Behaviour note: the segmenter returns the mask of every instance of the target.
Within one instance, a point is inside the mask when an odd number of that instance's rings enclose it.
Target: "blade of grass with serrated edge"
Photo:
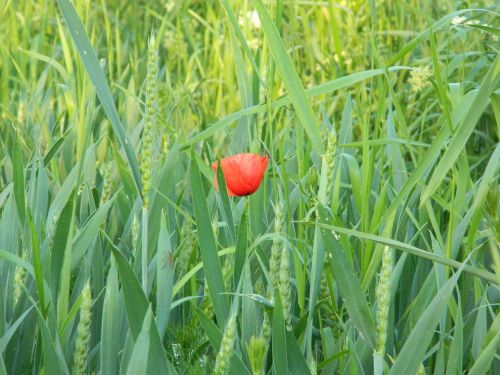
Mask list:
[[[113,246],[112,250],[116,263],[121,282],[130,330],[136,341],[142,329],[141,323],[143,318],[147,312],[149,305],[146,297],[144,294],[140,284],[132,269],[122,254]],[[153,320],[150,332],[150,346],[148,366],[148,373],[161,374],[167,369],[173,373],[176,372],[166,358],[161,339],[155,322]]]
[[[269,44],[270,50],[279,73],[295,110],[299,119],[311,140],[313,146],[316,152],[321,156],[324,152],[324,148],[319,130],[319,126],[303,86],[295,69],[292,61],[290,57],[275,25],[261,0],[252,0],[260,17],[263,32]]]
[[[459,269],[443,286],[436,295],[418,321],[397,357],[395,362],[388,375],[411,374],[415,374],[419,365],[422,361],[426,352],[428,346],[434,334],[442,314],[446,308],[450,297],[461,273],[462,269]]]
[[[224,325],[228,316],[229,308],[225,290],[221,268],[217,253],[217,249],[212,230],[211,222],[206,201],[206,196],[196,158],[193,150],[191,160],[190,174],[191,180],[191,193],[196,222],[197,233],[200,246],[199,246],[205,274],[209,291],[217,318],[217,320],[221,327]]]
[[[105,76],[100,65],[95,52],[91,45],[90,41],[78,15],[73,5],[69,0],[57,0],[57,1],[77,49],[86,69],[90,79],[96,89],[96,93],[100,100],[104,110],[111,122],[113,129],[125,152],[134,177],[135,183],[138,191],[141,192],[141,179],[136,156],[126,135],[124,127],[120,120],[112,95]]]
[[[452,139],[446,150],[434,170],[425,190],[422,195],[421,204],[425,203],[437,189],[455,162],[465,145],[481,115],[488,105],[490,101],[489,99],[494,90],[496,90],[500,81],[500,56],[497,56],[487,73],[476,94],[470,109],[465,116],[458,128],[453,135]]]
[[[120,336],[122,317],[122,307],[121,296],[119,292],[118,276],[114,260],[111,260],[111,265],[108,274],[106,287],[103,306],[101,332],[100,355],[100,371],[102,375],[113,375],[118,373],[118,357],[121,349],[119,341],[115,339]]]

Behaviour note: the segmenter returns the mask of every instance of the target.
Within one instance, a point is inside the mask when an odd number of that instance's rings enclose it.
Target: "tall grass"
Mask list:
[[[0,13],[0,190],[0,374],[143,374],[289,374],[416,374],[499,374],[500,314],[500,184],[500,59],[498,55],[498,8],[493,1],[263,1],[259,0],[161,1],[5,0]],[[211,162],[238,152],[268,153],[271,161],[260,189],[249,197],[228,198],[221,170],[217,171],[220,192],[214,190]]]

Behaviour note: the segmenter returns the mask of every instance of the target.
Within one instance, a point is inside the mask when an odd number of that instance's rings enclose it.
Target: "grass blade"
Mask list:
[[[171,306],[174,277],[174,271],[172,257],[172,248],[164,217],[162,221],[157,245],[156,260],[156,274],[157,288],[156,293],[157,307],[156,311],[157,315],[157,323],[160,334],[160,337],[163,337],[168,323]]]
[[[437,189],[448,172],[452,167],[462,150],[465,146],[477,122],[489,103],[489,99],[494,90],[496,90],[500,81],[500,56],[497,56],[487,73],[476,94],[470,109],[454,134],[452,139],[441,159],[434,170],[421,199],[422,206]]]
[[[149,331],[151,323],[152,317],[151,319],[152,313],[149,308],[143,322],[142,329],[136,340],[128,366],[126,375],[147,374],[148,363],[148,359],[150,339],[150,335]]]
[[[389,373],[389,375],[408,374],[415,374],[419,365],[422,361],[426,352],[428,346],[435,332],[435,329],[438,324],[442,314],[446,308],[450,297],[461,273],[461,268],[446,282],[436,295],[418,321],[403,347]]]
[[[292,103],[299,119],[311,140],[313,147],[320,156],[325,152],[319,131],[319,126],[303,86],[294,67],[293,62],[290,57],[275,25],[261,0],[254,0],[253,2],[261,20],[263,32],[269,44],[273,59]]]
[[[217,254],[217,249],[212,230],[211,222],[208,211],[203,184],[197,163],[197,159],[193,151],[191,161],[191,168],[190,172],[191,180],[191,191],[195,216],[199,244],[205,275],[219,325],[223,327],[228,317],[229,307],[226,295],[220,263]]]
[[[362,292],[361,283],[357,280],[355,271],[347,256],[344,249],[338,240],[334,238],[331,231],[324,230],[323,227],[322,233],[326,251],[331,252],[332,256],[335,261],[331,262],[335,279],[341,295],[345,302],[345,306],[354,325],[370,347],[374,348],[376,340],[375,333],[375,324],[371,310]]]
[[[96,90],[96,92],[107,115],[111,122],[113,129],[119,140],[125,152],[134,177],[135,183],[139,192],[141,191],[141,180],[136,156],[126,135],[124,127],[121,122],[110,90],[105,76],[102,70],[96,55],[81,21],[72,3],[68,0],[56,0],[65,20],[74,42],[90,78]]]
[[[121,304],[122,300],[119,290],[118,280],[118,276],[114,261],[112,261],[108,275],[103,307],[101,331],[100,369],[102,375],[113,375],[118,373],[118,358],[121,348],[117,339],[120,335],[122,323],[122,308]]]
[[[123,256],[119,251],[113,248],[113,253],[116,263],[122,286],[125,301],[125,305],[130,329],[135,340],[137,340],[142,328],[141,323],[149,308],[149,304],[139,282],[132,269]],[[150,346],[148,366],[148,373],[154,373],[159,374],[168,369],[174,373],[176,372],[166,358],[162,343],[156,324],[153,320],[150,332]]]
[[[19,217],[21,224],[25,222],[26,211],[25,204],[25,191],[24,170],[23,161],[18,139],[16,135],[15,139],[12,153],[13,175],[14,192],[14,196]]]
[[[234,258],[234,262],[233,285],[239,285],[240,278],[241,278],[245,262],[247,256],[248,240],[248,217],[246,208],[242,215],[240,220]]]
[[[350,236],[353,236],[362,239],[376,242],[383,245],[386,245],[392,248],[400,250],[410,254],[414,255],[457,269],[463,268],[464,271],[484,279],[492,283],[497,283],[496,276],[492,273],[482,269],[472,266],[470,266],[452,259],[447,258],[438,255],[407,244],[400,241],[390,239],[375,235],[341,227],[329,225],[322,223],[317,223],[317,225],[329,230]]]
[[[218,195],[222,216],[226,223],[226,225],[231,241],[231,245],[236,245],[236,234],[235,227],[230,204],[227,191],[224,175],[219,161],[217,167],[216,176],[219,188],[219,195]]]
[[[273,310],[272,325],[272,347],[273,369],[273,374],[288,374],[288,365],[287,352],[285,323],[283,315],[283,309],[279,295],[277,294]]]

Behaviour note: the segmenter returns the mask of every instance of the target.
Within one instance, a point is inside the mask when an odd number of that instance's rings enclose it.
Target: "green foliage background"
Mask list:
[[[220,371],[235,374],[345,374],[490,374],[499,373],[500,313],[500,187],[500,107],[499,8],[494,1],[282,1],[241,0],[177,1],[4,0],[0,7],[0,313],[0,374],[131,374],[154,373],[202,374]],[[210,162],[238,152],[268,153],[271,161],[259,191],[249,197],[228,198],[224,189],[215,193]],[[143,208],[141,173],[147,86],[148,39],[159,54],[151,166],[150,207]],[[272,250],[282,253],[278,274],[272,270]]]

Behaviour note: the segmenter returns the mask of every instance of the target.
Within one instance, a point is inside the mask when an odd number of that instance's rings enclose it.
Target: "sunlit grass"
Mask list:
[[[415,374],[500,373],[499,271],[500,59],[498,55],[498,8],[493,1],[265,1],[261,0],[179,1],[5,1],[0,9],[0,178],[0,374],[118,374],[223,374]],[[227,197],[222,172],[217,175],[221,192],[215,192],[211,162],[242,151],[269,155],[269,164],[259,190],[248,197]]]

